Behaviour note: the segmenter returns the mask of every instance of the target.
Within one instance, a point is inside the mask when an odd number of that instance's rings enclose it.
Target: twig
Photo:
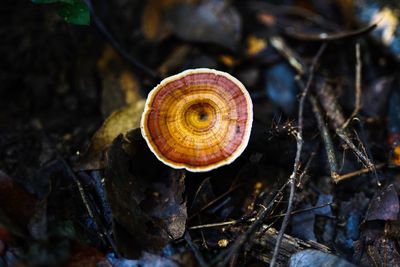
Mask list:
[[[90,218],[92,218],[94,223],[99,231],[99,235],[103,242],[105,241],[104,238],[105,237],[111,247],[118,257],[120,256],[118,252],[117,247],[115,244],[113,239],[108,232],[109,231],[104,230],[105,228],[100,220],[97,219],[97,216],[94,215],[94,211],[90,205],[88,199],[81,183],[79,179],[73,171],[71,167],[66,161],[59,153],[58,151],[56,152],[58,158],[62,163],[65,167],[68,174],[74,181],[77,186],[82,200]]]
[[[207,228],[220,227],[224,226],[237,224],[242,222],[245,220],[239,219],[237,220],[232,220],[223,222],[206,224],[189,227],[190,230],[203,229]],[[312,210],[321,208],[332,204],[332,201],[328,203],[322,204],[318,206],[302,209],[293,211],[291,215],[292,215]],[[270,219],[283,217],[286,214],[276,214],[278,215],[269,216],[266,218]],[[248,220],[244,222],[252,222],[256,220],[256,218],[251,218]]]
[[[309,69],[309,76],[306,84],[304,88],[300,99],[298,115],[298,132],[296,138],[297,149],[294,164],[293,171],[289,178],[290,191],[287,210],[281,226],[281,228],[277,237],[276,244],[274,249],[273,256],[271,261],[270,266],[271,267],[275,266],[280,245],[285,231],[288,224],[293,207],[293,202],[295,191],[295,183],[297,176],[298,171],[300,167],[300,159],[302,150],[303,142],[303,116],[305,100],[312,83],[314,76],[314,71],[317,63],[319,59],[326,47],[326,43],[323,43],[318,51],[316,55],[313,59],[311,65]]]
[[[286,29],[286,34],[287,34],[292,37],[302,41],[318,41],[327,42],[340,40],[357,37],[361,35],[367,34],[376,28],[379,22],[377,22],[362,28],[352,31],[345,31],[337,33],[323,33],[323,32],[316,34],[303,33],[293,28],[290,28]]]
[[[327,128],[320,109],[317,102],[316,98],[312,95],[308,95],[310,96],[308,98],[312,106],[312,109],[316,118],[319,130],[321,134],[322,139],[324,143],[328,161],[330,170],[331,177],[335,182],[339,174],[338,175],[338,170],[334,149],[332,139]]]
[[[350,116],[347,120],[342,126],[342,129],[345,129],[353,118],[356,116],[359,111],[361,107],[361,71],[362,65],[360,53],[360,44],[356,42],[356,66],[355,71],[356,75],[355,80],[355,99],[354,110]]]
[[[189,230],[203,229],[206,228],[220,227],[229,225],[233,225],[238,223],[242,221],[242,220],[238,219],[240,220],[233,220],[222,222],[206,224],[189,227]],[[249,221],[251,221],[250,219]]]
[[[85,4],[87,5],[92,17],[95,24],[98,29],[106,38],[116,50],[136,68],[140,70],[151,78],[154,79],[158,79],[159,75],[148,67],[146,66],[137,59],[127,52],[121,45],[113,36],[104,24],[97,15],[95,11],[94,10],[93,5],[91,0],[84,0]]]
[[[386,163],[382,163],[380,164],[376,164],[374,167],[374,169],[369,168],[365,168],[352,172],[338,176],[336,180],[334,181],[337,183],[346,179],[361,175],[375,170],[383,168],[385,165],[386,167]]]
[[[296,210],[292,212],[291,211],[291,215],[293,215],[305,212],[310,211],[321,208],[332,205],[333,203],[334,202],[329,202],[316,206],[307,208]],[[278,215],[270,216],[269,215],[268,219],[279,218],[285,216],[285,214],[276,214]]]
[[[355,146],[348,136],[347,132],[341,129],[336,128],[336,134],[340,137],[353,152],[364,164],[367,168],[374,168],[374,165],[364,153]]]
[[[189,220],[193,219],[194,217],[214,204],[227,195],[235,190],[241,186],[242,185],[236,185],[230,188],[230,189],[219,196],[205,205],[198,211],[191,215],[188,219]]]
[[[288,47],[281,37],[277,36],[273,36],[269,39],[272,45],[283,57],[287,59],[289,64],[301,75],[304,74],[304,64],[299,60],[299,56],[291,49]]]
[[[95,225],[98,230],[100,239],[107,245],[107,241],[117,256],[119,257],[120,255],[118,252],[117,248],[113,239],[102,223],[100,219],[95,216],[96,210],[91,206],[85,191],[79,179],[71,167],[60,153],[57,148],[53,143],[44,130],[41,131],[46,141],[53,146],[56,154],[56,159],[60,161],[63,165],[67,174],[74,182],[78,188],[79,193],[82,201],[88,214],[93,221]]]
[[[321,104],[324,109],[326,114],[330,121],[336,133],[343,142],[347,144],[347,145],[366,167],[373,168],[373,164],[369,158],[361,150],[356,147],[351,139],[349,134],[346,129],[342,129],[342,127],[345,123],[344,117],[340,107],[337,102],[337,100],[331,86],[325,82],[323,86],[317,90],[316,89]]]
[[[307,249],[315,249],[324,252],[328,253],[332,253],[330,248],[322,244],[312,241],[305,241],[286,234],[284,234],[281,248],[278,259],[279,266],[288,266],[289,258],[295,253]],[[278,233],[277,229],[271,228],[267,230],[263,229],[257,233],[255,238],[253,240],[255,246],[253,250],[254,251],[253,255],[257,258],[263,262],[267,264],[271,262],[272,255],[271,251],[275,244]]]
[[[357,119],[356,122],[358,123],[359,129],[359,134],[357,131],[357,137],[360,136],[359,139],[360,144],[362,144],[364,149],[365,153],[372,162],[374,162],[374,160],[373,155],[369,146],[368,147],[367,139],[367,135],[365,132],[364,124],[363,120]],[[374,168],[370,171],[373,171],[374,177],[378,186],[381,186],[381,181],[380,183],[379,178],[376,170],[376,166],[374,166]]]
[[[319,145],[319,143],[318,143],[313,150],[308,158],[308,159],[303,170],[298,179],[296,187],[297,186],[298,188],[302,188],[304,184],[304,180],[303,179],[305,176],[308,170],[309,169],[314,158],[316,156]]]
[[[233,255],[237,253],[237,252],[242,246],[245,242],[251,238],[258,229],[262,226],[264,221],[276,203],[277,200],[283,195],[283,191],[289,183],[287,181],[276,193],[273,198],[269,202],[269,204],[259,212],[257,219],[252,223],[245,233],[241,234],[235,241],[228,250],[226,250],[220,253],[209,265],[212,266],[216,265],[220,267],[225,266],[230,260]]]
[[[316,90],[321,106],[324,110],[327,117],[333,129],[340,129],[345,122],[345,119],[341,107],[338,103],[337,96],[334,91],[333,86],[325,80],[322,81],[322,85],[317,87]]]

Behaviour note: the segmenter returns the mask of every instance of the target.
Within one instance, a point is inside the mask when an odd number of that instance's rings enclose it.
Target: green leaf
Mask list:
[[[59,14],[66,22],[79,25],[89,25],[90,23],[90,13],[88,8],[86,4],[81,0],[70,0],[71,3],[66,3],[65,1],[63,5],[59,7],[58,12]]]
[[[90,25],[90,14],[89,9],[85,3],[81,0],[30,0],[36,4],[45,4],[58,3],[59,5],[58,10],[58,14],[67,22],[72,24],[81,25]]]

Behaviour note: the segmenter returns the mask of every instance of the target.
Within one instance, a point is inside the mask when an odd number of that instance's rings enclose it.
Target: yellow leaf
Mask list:
[[[74,169],[77,170],[86,170],[101,169],[105,167],[106,161],[106,151],[116,137],[120,134],[124,134],[130,130],[140,127],[140,120],[143,112],[145,100],[139,100],[139,101],[115,111],[107,118],[99,130],[94,135],[92,138],[91,143],[86,153],[82,157],[76,165]]]

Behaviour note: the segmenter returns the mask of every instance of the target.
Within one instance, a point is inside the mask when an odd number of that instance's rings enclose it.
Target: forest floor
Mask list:
[[[400,162],[400,28],[398,24],[399,4],[388,0],[377,6],[366,0],[352,1],[282,1],[166,0],[131,1],[126,0],[106,1],[75,0],[39,5],[27,0],[5,0],[0,10],[0,266],[267,266],[400,266],[399,222]],[[138,128],[147,93],[163,79],[186,69],[209,68],[228,72],[244,84],[253,102],[254,119],[249,144],[241,156],[231,164],[208,172],[196,173],[170,168],[159,161],[149,149]],[[69,24],[57,8],[78,3],[89,4],[90,26]]]

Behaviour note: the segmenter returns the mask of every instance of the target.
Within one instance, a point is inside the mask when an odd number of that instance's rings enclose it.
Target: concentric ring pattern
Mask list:
[[[150,92],[141,121],[141,132],[153,153],[164,163],[174,168],[185,168],[192,172],[207,171],[230,163],[240,155],[248,144],[253,119],[251,98],[242,83],[227,73],[209,69],[192,69],[165,79]]]

